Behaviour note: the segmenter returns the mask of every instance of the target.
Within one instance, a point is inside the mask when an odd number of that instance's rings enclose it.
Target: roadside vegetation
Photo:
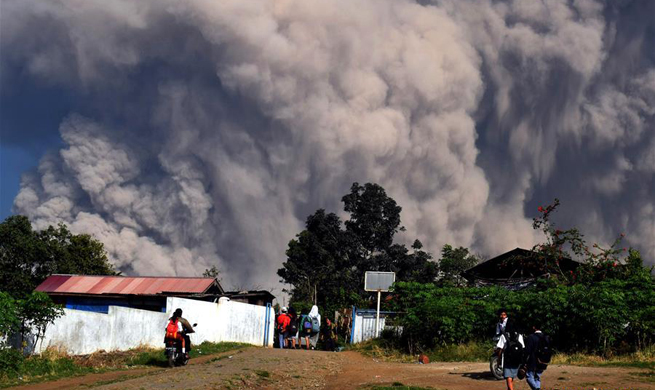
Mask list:
[[[305,229],[289,242],[286,261],[277,274],[290,286],[291,305],[298,309],[305,309],[316,303],[324,314],[351,307],[376,307],[371,293],[363,291],[364,271],[392,271],[397,274],[393,290],[382,303],[382,309],[399,313],[395,318],[387,318],[386,323],[402,330],[376,341],[353,347],[367,354],[393,357],[404,360],[424,352],[434,361],[486,361],[490,355],[498,310],[502,308],[508,312],[511,321],[524,333],[529,333],[534,322],[540,323],[544,332],[552,337],[554,349],[571,362],[591,362],[594,356],[603,362],[620,362],[652,364],[655,339],[655,283],[652,267],[646,267],[639,251],[621,245],[625,235],[619,233],[614,243],[608,246],[587,243],[577,228],[560,229],[551,220],[560,203],[556,198],[552,204],[538,207],[532,228],[543,233],[543,241],[531,248],[531,258],[516,258],[507,261],[528,261],[542,277],[531,286],[520,290],[510,290],[500,287],[480,287],[472,285],[461,276],[462,272],[481,261],[481,256],[473,255],[467,248],[445,245],[436,262],[417,239],[410,248],[394,242],[395,234],[403,230],[400,217],[401,208],[379,185],[354,183],[350,192],[341,199],[349,219],[342,222],[339,216],[321,209],[307,217]],[[577,269],[564,271],[559,264],[570,259],[579,262]],[[340,341],[348,334],[345,328],[340,335]]]
[[[513,324],[527,334],[534,322],[541,324],[541,330],[551,336],[554,350],[570,354],[590,354],[610,358],[616,355],[632,354],[640,356],[651,351],[655,342],[655,286],[651,268],[644,267],[639,251],[620,247],[621,236],[610,248],[604,249],[595,244],[592,250],[582,239],[582,235],[575,229],[564,231],[552,227],[549,217],[557,205],[557,200],[554,205],[538,208],[542,215],[534,219],[534,227],[543,230],[547,238],[546,242],[533,248],[534,260],[543,266],[550,277],[539,280],[530,288],[514,291],[499,287],[449,287],[432,283],[398,282],[394,287],[394,299],[390,302],[393,310],[403,313],[395,322],[404,329],[397,342],[410,353],[425,351],[448,345],[487,341],[493,336],[496,314],[501,308],[507,311]],[[565,273],[559,269],[559,260],[573,255],[582,261],[577,270]]]
[[[126,370],[129,377],[129,370],[137,368],[159,367],[164,368],[168,366],[162,349],[139,348],[127,351],[107,352],[98,352],[90,355],[72,356],[50,349],[39,355],[25,357],[16,349],[6,349],[0,350],[0,387],[6,387],[54,380],[68,377],[119,370]],[[205,342],[193,348],[190,354],[192,359],[204,356],[209,356],[245,348],[250,345],[238,343],[213,343]]]
[[[2,288],[0,295],[0,350],[9,347],[5,344],[10,338],[14,343],[13,347],[30,352],[44,335],[48,325],[63,314],[62,307],[53,303],[47,294],[34,291],[35,288],[49,276],[53,274],[116,275],[116,272],[109,261],[103,243],[86,234],[76,235],[70,232],[65,224],[60,224],[56,227],[51,226],[41,231],[35,231],[27,217],[17,215],[9,217],[0,224],[0,284]],[[10,355],[14,352],[0,351],[4,355]]]
[[[594,367],[629,367],[650,370],[655,380],[655,346],[638,352],[617,354],[607,357],[589,353],[573,353],[557,352],[553,357],[551,364],[556,365],[570,365]],[[490,340],[485,342],[471,342],[460,344],[447,344],[435,347],[424,352],[432,362],[488,362],[489,358],[493,351],[494,345]],[[419,354],[410,354],[403,348],[398,346],[398,342],[392,338],[386,338],[384,332],[380,339],[369,340],[365,342],[349,346],[348,349],[376,359],[381,361],[411,363],[417,363]]]

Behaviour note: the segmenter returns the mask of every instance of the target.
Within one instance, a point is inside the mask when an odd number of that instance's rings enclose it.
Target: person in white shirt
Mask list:
[[[309,314],[307,315],[311,318],[315,318],[317,319],[319,324],[321,324],[321,315],[319,314],[319,310],[317,306],[315,304],[311,309]],[[317,344],[319,337],[319,332],[312,331],[310,338],[310,344],[312,349],[316,349]]]
[[[498,312],[499,318],[499,322],[497,323],[496,330],[496,339],[501,337],[500,336],[505,332],[506,326],[507,328],[508,318],[507,311],[503,309],[502,309]]]

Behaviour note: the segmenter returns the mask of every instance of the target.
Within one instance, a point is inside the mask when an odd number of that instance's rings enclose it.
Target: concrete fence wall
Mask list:
[[[222,299],[217,303],[206,302],[179,298],[167,298],[167,312],[163,313],[115,306],[110,306],[107,314],[69,309],[64,309],[65,314],[47,328],[45,337],[36,344],[35,352],[39,353],[50,347],[61,349],[71,354],[87,354],[102,350],[108,351],[125,350],[141,346],[161,348],[168,319],[176,308],[182,308],[184,317],[192,323],[198,323],[195,334],[190,335],[193,344],[197,345],[205,341],[215,342],[230,341],[263,346],[265,338],[264,333],[267,313],[269,309],[267,346],[273,347],[274,317],[273,309]]]

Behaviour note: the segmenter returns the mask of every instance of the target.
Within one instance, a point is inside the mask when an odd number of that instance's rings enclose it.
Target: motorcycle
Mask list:
[[[503,367],[504,355],[502,351],[499,357],[499,354],[495,350],[490,357],[490,370],[493,376],[498,380],[504,379]],[[494,342],[496,342],[501,338],[497,334],[493,339]]]
[[[183,366],[188,364],[189,358],[186,353],[182,353],[182,344],[181,340],[175,339],[166,339],[165,342],[166,347],[164,352],[167,358],[168,367]],[[182,332],[182,336],[185,337],[187,336],[187,332]],[[193,328],[197,327],[197,323],[193,323]],[[190,345],[186,347],[188,352],[190,349]]]
[[[490,358],[490,370],[493,376],[498,380],[504,379],[503,368],[504,353],[501,353],[500,357],[494,352]]]

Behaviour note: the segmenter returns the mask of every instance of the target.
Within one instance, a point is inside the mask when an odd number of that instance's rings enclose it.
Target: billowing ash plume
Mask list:
[[[434,253],[445,243],[467,246],[490,257],[517,246],[529,247],[541,238],[530,227],[537,206],[559,197],[564,205],[556,217],[563,226],[580,226],[590,241],[611,242],[620,232],[651,261],[655,258],[655,23],[655,3],[645,1],[600,3],[593,1],[400,1],[396,0],[298,1],[4,1],[2,5],[2,83],[11,90],[14,77],[30,78],[36,84],[70,93],[70,113],[57,129],[65,145],[44,157],[37,172],[25,173],[14,211],[28,215],[39,227],[64,220],[74,231],[91,233],[104,242],[114,262],[128,274],[195,275],[213,264],[224,270],[227,284],[273,286],[288,241],[302,228],[305,217],[319,207],[341,211],[339,200],[353,181],[380,183],[401,206],[407,239],[417,237]],[[30,129],[11,129],[14,144],[31,135]]]

